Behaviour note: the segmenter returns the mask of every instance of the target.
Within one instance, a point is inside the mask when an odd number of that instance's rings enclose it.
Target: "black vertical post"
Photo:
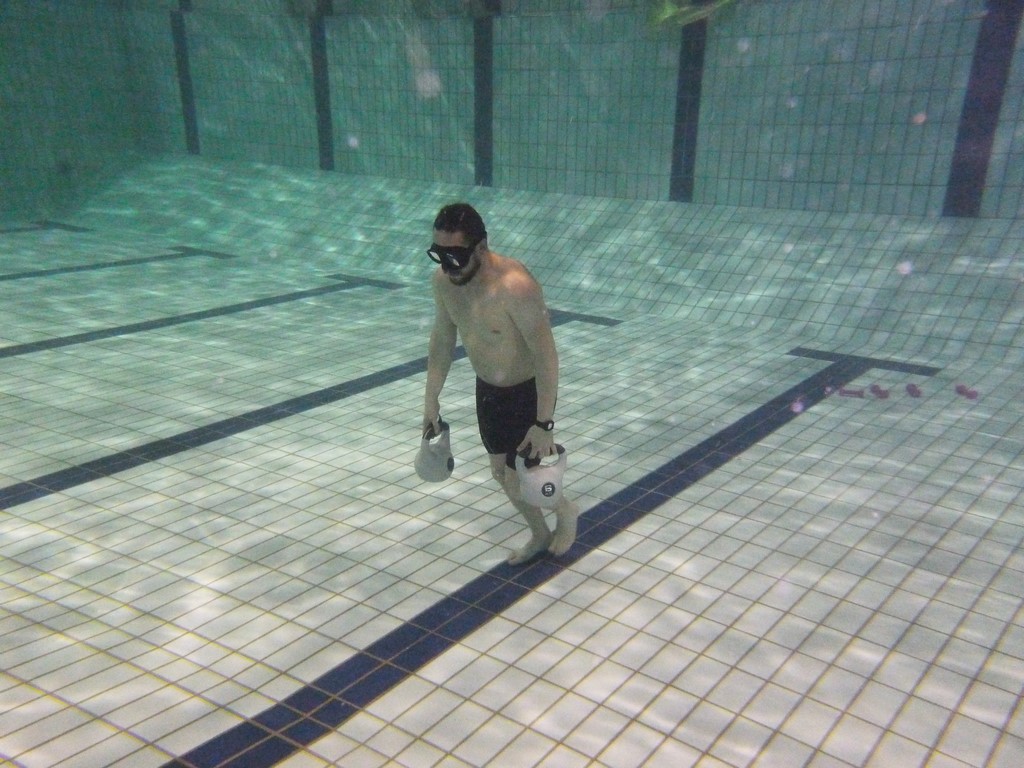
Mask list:
[[[200,151],[196,105],[190,68],[185,21],[185,14],[192,10],[191,0],[180,0],[178,9],[170,12],[171,27],[182,108],[187,152],[198,155]]]
[[[671,159],[669,200],[689,203],[693,198],[699,112],[707,33],[707,21],[703,19],[682,27],[677,79],[676,110]]]
[[[500,0],[490,0],[483,3],[482,13],[474,17],[474,152],[475,184],[482,186],[491,186],[493,182],[493,39],[494,16],[500,14],[501,8]]]
[[[334,150],[333,127],[331,116],[329,73],[326,39],[326,17],[332,14],[332,0],[318,0],[316,12],[310,20],[311,60],[318,142],[319,166],[321,170],[334,170]]]
[[[956,139],[942,215],[954,217],[977,217],[980,212],[993,143],[1024,6],[1024,0],[987,0],[986,11],[980,25]]]

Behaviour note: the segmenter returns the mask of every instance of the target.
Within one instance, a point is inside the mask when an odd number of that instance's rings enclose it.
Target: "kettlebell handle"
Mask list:
[[[428,424],[423,433],[423,439],[427,440],[431,440],[443,433],[449,430],[449,425],[438,415],[438,423],[440,432],[435,434],[433,424]]]
[[[525,467],[525,463],[529,458],[530,451],[529,448],[521,451],[516,454],[517,458],[516,464],[518,470],[520,466]],[[552,456],[558,456],[560,462],[565,453],[565,448],[560,444],[554,444],[555,453],[545,457],[539,457],[539,461],[543,462],[543,460]]]

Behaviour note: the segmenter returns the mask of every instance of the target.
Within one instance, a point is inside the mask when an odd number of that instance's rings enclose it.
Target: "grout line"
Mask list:
[[[838,355],[838,360],[767,402],[724,429],[601,502],[580,516],[576,544],[560,558],[543,556],[521,567],[503,563],[484,573],[277,704],[166,764],[163,768],[211,768],[244,765],[248,768],[269,768],[338,727],[369,704],[555,576],[638,521],[825,398],[830,388],[839,388],[872,368],[870,359]]]
[[[353,281],[283,294],[220,307],[173,316],[54,338],[43,341],[0,347],[0,358],[13,357],[136,333],[149,331],[233,314],[361,287],[364,283],[357,278]]]
[[[421,357],[363,376],[193,429],[18,483],[0,488],[0,509],[14,507],[100,478],[109,476],[292,416],[426,372],[427,357]],[[552,326],[577,320],[613,326],[617,320],[568,312],[552,311]],[[344,284],[315,290],[321,293],[357,287],[359,284]],[[455,360],[465,358],[464,348],[460,346],[456,352]],[[272,299],[265,302],[281,303]],[[282,296],[275,299],[290,300]]]

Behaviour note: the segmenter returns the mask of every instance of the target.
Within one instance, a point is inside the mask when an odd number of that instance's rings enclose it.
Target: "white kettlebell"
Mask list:
[[[555,444],[557,459],[552,463],[545,464],[543,459],[539,465],[527,468],[525,456],[517,453],[516,462],[516,469],[522,499],[531,506],[549,509],[556,507],[563,497],[563,482],[567,461],[566,451],[562,445]]]
[[[450,426],[439,418],[440,434],[435,434],[433,426],[428,426],[423,435],[419,449],[414,464],[418,476],[423,480],[429,482],[443,482],[451,477],[455,462],[450,446]]]

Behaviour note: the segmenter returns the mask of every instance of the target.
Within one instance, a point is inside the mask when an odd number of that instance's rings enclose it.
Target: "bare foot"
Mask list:
[[[557,556],[565,554],[571,547],[575,540],[577,531],[577,520],[579,513],[577,505],[571,502],[564,502],[555,510],[556,520],[555,530],[548,551],[552,554]]]
[[[548,535],[539,538],[534,535],[526,546],[509,554],[507,561],[510,565],[517,565],[522,564],[532,559],[539,554],[549,548],[553,537],[551,533],[546,534]]]

